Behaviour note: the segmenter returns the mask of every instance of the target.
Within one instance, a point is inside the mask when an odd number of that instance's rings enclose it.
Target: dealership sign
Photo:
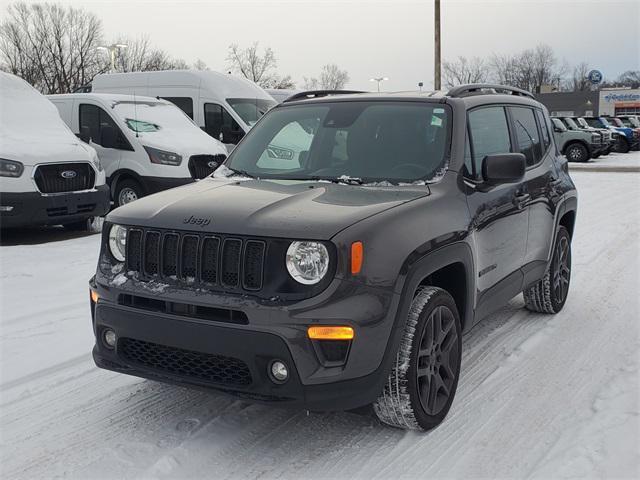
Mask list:
[[[640,92],[630,92],[626,93],[618,92],[608,92],[602,97],[605,102],[640,102]]]
[[[603,78],[603,76],[601,72],[597,70],[592,70],[588,73],[587,78],[592,84],[596,85],[602,82]]]

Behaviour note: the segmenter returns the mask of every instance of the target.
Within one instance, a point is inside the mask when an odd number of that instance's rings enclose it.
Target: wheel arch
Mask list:
[[[111,197],[114,198],[117,185],[119,181],[127,179],[132,179],[136,181],[141,185],[142,188],[146,193],[147,189],[145,183],[141,176],[136,172],[132,170],[128,169],[118,169],[110,178],[110,187]]]

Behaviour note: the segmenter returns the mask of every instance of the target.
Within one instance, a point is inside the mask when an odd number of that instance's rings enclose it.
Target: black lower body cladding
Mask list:
[[[256,401],[292,405],[313,410],[346,410],[372,403],[380,393],[386,374],[385,353],[391,346],[391,333],[399,298],[391,291],[366,287],[338,280],[319,296],[286,307],[262,305],[237,295],[197,295],[183,291],[166,293],[160,297],[146,294],[150,301],[129,302],[132,295],[142,299],[145,295],[136,288],[125,288],[135,284],[130,279],[124,286],[102,288],[99,281],[96,287],[101,299],[93,310],[96,341],[93,353],[96,364],[101,368],[160,381],[193,387],[221,391]],[[341,366],[327,366],[307,335],[307,327],[314,324],[344,324],[354,326],[355,337],[347,353],[346,363]],[[274,361],[282,361],[287,367],[290,377],[284,382],[275,381],[269,369]],[[117,338],[114,348],[104,341],[105,330],[114,330]],[[345,318],[344,312],[351,312],[351,318]]]
[[[95,190],[86,192],[43,195],[38,192],[18,193],[0,193],[0,205],[12,207],[11,211],[0,212],[0,225],[4,228],[49,225],[55,225],[73,223],[95,216],[101,216],[107,213],[110,207],[109,187],[105,185],[96,188]]]

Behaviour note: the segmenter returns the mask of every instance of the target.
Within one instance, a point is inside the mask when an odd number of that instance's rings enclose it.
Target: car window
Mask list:
[[[542,133],[542,139],[544,147],[545,153],[550,145],[550,136],[547,123],[544,115],[541,110],[536,110],[536,114],[540,130]]]
[[[533,109],[526,107],[509,107],[515,131],[518,151],[525,156],[527,166],[532,166],[540,162],[542,158],[542,146],[539,135]]]
[[[242,136],[242,129],[225,108],[220,105],[211,103],[204,104],[205,122],[205,131],[213,137],[226,143],[236,143]]]
[[[473,168],[476,177],[479,177],[482,170],[482,161],[488,155],[508,153],[511,151],[511,146],[508,125],[505,111],[503,107],[484,107],[470,111],[468,117],[471,140]]]
[[[337,181],[345,177],[366,183],[404,183],[422,180],[429,181],[443,171],[448,150],[450,125],[449,107],[434,103],[377,101],[325,102],[317,104],[284,106],[273,109],[250,131],[246,139],[237,146],[226,165],[232,169],[241,170],[255,177],[305,180],[328,180]]]
[[[79,125],[82,132],[83,127],[88,128],[90,137],[92,142],[102,146],[102,131],[104,126],[110,126],[115,129],[117,136],[117,143],[115,148],[123,150],[133,150],[123,135],[120,129],[114,121],[101,107],[90,104],[79,104]]]
[[[186,113],[189,118],[194,119],[193,110],[193,102],[192,98],[188,97],[159,97],[170,102],[177,106]]]

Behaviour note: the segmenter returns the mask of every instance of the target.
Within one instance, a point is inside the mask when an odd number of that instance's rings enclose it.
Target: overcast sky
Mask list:
[[[411,1],[287,1],[219,1],[65,0],[60,3],[82,7],[95,13],[102,19],[105,37],[148,35],[153,44],[190,63],[200,58],[215,70],[225,70],[228,45],[235,42],[244,47],[258,40],[262,46],[270,46],[276,54],[280,74],[289,74],[300,84],[304,76],[317,76],[322,64],[335,63],[349,72],[351,88],[370,89],[374,86],[369,80],[373,76],[389,76],[384,88],[390,90],[415,89],[418,81],[424,81],[427,89],[433,86],[433,0]],[[552,1],[510,0],[497,1],[442,0],[442,55],[445,60],[461,55],[487,57],[494,53],[512,53],[544,42],[554,48],[559,59],[574,64],[584,60],[611,79],[626,69],[640,69],[640,0],[600,1],[556,0]],[[10,1],[0,0],[0,16]]]

